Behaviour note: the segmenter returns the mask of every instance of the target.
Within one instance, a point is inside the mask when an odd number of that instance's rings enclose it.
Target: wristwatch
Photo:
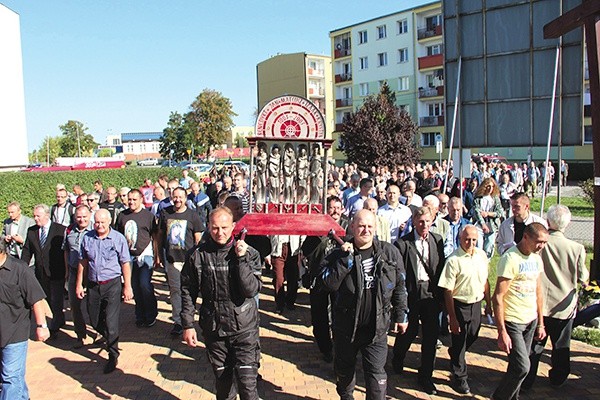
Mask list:
[[[48,327],[48,325],[44,323],[45,324],[37,324],[36,327],[37,328],[47,329]]]

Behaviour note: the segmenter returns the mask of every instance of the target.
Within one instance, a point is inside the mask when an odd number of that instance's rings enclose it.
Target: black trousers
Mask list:
[[[366,391],[366,399],[369,400],[379,399],[384,400],[386,397],[387,383],[387,375],[385,371],[385,365],[387,357],[387,335],[383,335],[373,338],[373,328],[363,330],[359,329],[356,334],[354,342],[350,342],[349,335],[336,335],[334,342],[335,349],[334,366],[334,370],[336,377],[336,390],[342,400],[352,400],[356,381],[355,374],[355,370],[358,352],[361,351]]]
[[[451,362],[451,372],[455,380],[467,380],[467,366],[465,356],[466,352],[478,337],[481,324],[481,301],[471,304],[463,303],[454,299],[454,308],[457,320],[461,331],[458,335],[452,334],[451,337],[452,342],[449,351]]]
[[[216,400],[222,400],[236,399],[238,392],[241,400],[254,400],[259,399],[257,388],[257,377],[260,354],[258,327],[229,337],[205,336],[205,341],[208,359],[212,366],[216,381]]]
[[[334,303],[334,299],[335,293],[321,290],[316,290],[310,289],[310,296],[311,318],[313,329],[313,334],[320,351],[323,354],[331,353],[333,348],[331,331],[330,327],[329,310],[329,305]]]
[[[88,282],[88,291],[87,308],[91,324],[106,340],[109,357],[117,359],[120,353],[118,348],[119,332],[120,309],[122,290],[120,277],[117,277],[104,284],[100,284],[93,282]]]
[[[549,336],[552,344],[551,359],[551,364],[552,368],[549,372],[549,379],[552,385],[561,385],[567,379],[570,372],[570,344],[573,319],[563,320],[550,317],[544,317],[544,323],[547,336],[541,341],[533,340],[530,355],[530,362],[531,364],[529,372],[522,385],[527,388],[532,386],[535,380],[537,374],[539,362]]]
[[[439,331],[439,317],[440,307],[438,301],[432,298],[428,298],[415,301],[414,304],[409,304],[409,321],[407,331],[403,334],[397,334],[393,349],[394,359],[394,364],[403,365],[406,354],[417,335],[419,330],[419,320],[422,324],[421,365],[419,372],[419,378],[431,379],[434,368],[436,351],[436,347]]]

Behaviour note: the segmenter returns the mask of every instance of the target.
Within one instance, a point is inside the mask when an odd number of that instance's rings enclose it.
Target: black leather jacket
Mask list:
[[[322,276],[324,286],[329,290],[337,292],[337,298],[334,307],[334,324],[333,328],[336,335],[344,335],[354,341],[358,323],[360,305],[364,291],[363,275],[356,272],[361,264],[360,255],[356,254],[352,255],[337,248],[324,259],[325,266]],[[376,313],[375,324],[375,338],[386,334],[390,326],[390,321],[397,323],[407,323],[407,293],[405,285],[405,270],[398,250],[392,244],[373,240],[373,254],[375,261],[375,277],[377,281],[374,309]]]
[[[250,246],[244,256],[238,258],[235,252],[233,239],[225,246],[218,245],[210,237],[198,245],[184,265],[181,275],[182,309],[181,316],[183,329],[193,328],[196,299],[199,293],[202,298],[202,303],[200,309],[200,325],[204,336],[231,336],[250,329],[258,329],[259,322],[258,309],[254,297],[259,293],[261,286],[261,271],[260,258],[258,252]]]

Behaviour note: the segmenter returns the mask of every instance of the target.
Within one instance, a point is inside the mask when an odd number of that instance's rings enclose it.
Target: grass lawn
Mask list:
[[[594,217],[594,206],[582,197],[561,197],[561,204],[567,206],[570,210],[573,216],[584,217]],[[541,206],[541,197],[532,198],[530,208],[535,213],[539,214]],[[550,206],[557,204],[557,197],[554,195],[550,195],[545,199],[544,208],[544,212],[546,212]]]

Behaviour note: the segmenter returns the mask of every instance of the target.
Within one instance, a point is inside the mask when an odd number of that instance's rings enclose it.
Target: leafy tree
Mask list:
[[[37,151],[36,158],[41,163],[45,163],[49,161],[49,164],[53,164],[57,157],[61,156],[61,143],[63,138],[59,136],[53,137],[48,136],[44,138],[42,143]],[[36,160],[32,160],[33,163]]]
[[[62,133],[60,144],[60,156],[64,157],[87,156],[91,156],[94,150],[98,145],[91,134],[85,132],[89,129],[78,121],[70,120],[65,124],[58,127]],[[78,152],[80,148],[81,153]]]
[[[208,156],[212,147],[225,143],[227,135],[234,125],[233,121],[233,117],[237,115],[233,110],[231,102],[229,98],[224,97],[221,93],[211,89],[204,89],[196,98],[190,106],[191,110],[186,116],[186,120],[194,139],[194,144],[205,151]]]
[[[113,153],[113,150],[110,148],[104,148],[99,150],[97,156],[100,157],[112,157]]]
[[[167,126],[163,131],[163,134],[161,138],[160,153],[163,158],[171,158],[171,152],[172,154],[172,159],[177,160],[187,159],[187,149],[191,148],[192,142],[192,134],[191,134],[187,123],[183,116],[177,112],[171,112]]]
[[[234,145],[239,148],[244,148],[249,146],[249,144],[247,138],[238,132],[234,140]]]
[[[350,162],[356,163],[363,169],[367,169],[372,166],[386,166],[391,167],[416,162],[420,159],[420,151],[417,146],[417,139],[418,128],[411,119],[408,113],[396,106],[393,100],[395,96],[390,91],[388,86],[384,83],[379,94],[367,97],[364,103],[357,111],[350,114],[344,121],[340,137],[341,147]]]

